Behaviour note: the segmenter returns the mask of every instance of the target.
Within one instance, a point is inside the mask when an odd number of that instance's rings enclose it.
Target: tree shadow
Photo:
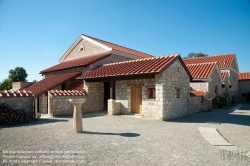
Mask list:
[[[137,133],[109,133],[101,132],[97,132],[83,131],[82,134],[90,134],[105,135],[116,135],[124,137],[137,137],[141,135]]]
[[[172,120],[168,120],[168,122],[188,123],[206,123],[219,124],[224,123],[235,124],[239,125],[250,126],[250,104],[246,105],[244,104],[241,108],[236,110],[230,109],[216,109],[215,111],[211,112],[200,112],[190,115],[184,117],[178,118]]]
[[[37,119],[33,119],[35,120],[27,123],[22,123],[10,125],[0,125],[0,129],[3,128],[10,128],[19,127],[28,126],[39,125],[52,123],[61,122],[68,122],[68,120],[48,118],[41,118]]]

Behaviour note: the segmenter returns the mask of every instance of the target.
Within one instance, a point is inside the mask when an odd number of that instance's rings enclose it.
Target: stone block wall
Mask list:
[[[104,48],[92,43],[84,39],[79,43],[77,45],[70,53],[65,59],[66,60],[74,59],[77,58],[90,55],[96,54],[108,51],[105,49]]]
[[[34,98],[32,97],[10,97],[2,98],[1,96],[0,100],[0,104],[2,103],[6,103],[10,105],[13,109],[18,110],[24,110],[26,114],[30,117],[33,117],[34,113],[33,106]]]
[[[235,71],[230,70],[230,81],[232,86],[233,87],[229,88],[230,94],[231,96],[236,95],[237,98],[238,96],[238,85],[239,87],[238,82],[238,73],[234,72]]]
[[[82,98],[86,98],[83,96],[53,96],[49,95],[49,114],[52,116],[56,116],[69,115],[73,115],[74,107],[69,101],[69,99]],[[84,111],[83,109],[82,107],[82,111]],[[83,105],[82,106],[83,108]]]
[[[136,79],[134,80],[128,80],[116,81],[116,88],[115,86],[116,92],[116,102],[120,103],[120,113],[123,114],[128,115],[126,114],[131,114],[131,86],[141,86],[142,88],[142,113],[145,117],[156,118],[158,117],[158,106],[156,100],[156,98],[147,98],[146,95],[146,89],[149,88],[155,88],[155,79]]]
[[[83,108],[83,112],[88,112],[103,111],[104,107],[104,83],[102,82],[85,82],[84,85],[84,90],[85,90],[87,94],[85,103],[83,103],[82,110]]]
[[[247,96],[248,92],[250,95],[250,80],[245,80],[247,81],[239,81],[238,85],[239,83],[239,88],[238,93],[239,101],[247,101]],[[241,94],[243,93],[246,95]]]
[[[162,108],[159,109],[159,113],[162,112],[162,114],[158,118],[163,120],[167,120],[187,115],[188,109],[188,105],[187,105],[189,97],[190,87],[190,79],[186,71],[178,59],[175,62],[164,71],[161,73],[156,75],[156,101],[158,102],[158,106]],[[177,96],[177,89],[179,89],[179,96]]]
[[[115,101],[114,99],[109,99],[108,102],[108,115],[120,115],[120,103]]]
[[[200,91],[207,92],[208,90],[208,82],[190,82],[190,90]]]
[[[207,111],[212,108],[212,106],[211,101],[207,101],[203,99],[205,98],[201,97],[190,97],[188,103],[188,114],[191,114],[196,113],[202,111]]]
[[[208,83],[208,92],[215,92],[215,88],[217,84],[218,90],[218,94],[221,95],[223,94],[222,84],[223,84],[221,77],[221,74],[219,70],[215,69],[210,79],[212,80]]]

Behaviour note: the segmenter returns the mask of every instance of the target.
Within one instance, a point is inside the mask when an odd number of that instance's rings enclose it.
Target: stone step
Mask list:
[[[126,117],[139,118],[143,118],[143,115],[141,114],[130,114],[126,115],[122,115],[120,116]]]

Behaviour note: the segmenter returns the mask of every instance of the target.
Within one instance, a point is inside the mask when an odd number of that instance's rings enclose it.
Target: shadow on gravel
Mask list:
[[[105,135],[116,135],[126,137],[137,137],[141,135],[137,133],[111,133],[99,132],[95,132],[83,131],[82,134],[90,134]]]
[[[46,124],[60,122],[68,122],[68,120],[53,119],[47,118],[49,119],[43,118],[39,118],[41,119],[36,119],[36,120],[29,123],[18,124],[10,125],[0,125],[0,129],[3,128],[10,128],[17,127],[30,126],[37,125]]]
[[[172,120],[168,120],[168,122],[188,123],[206,123],[219,124],[224,123],[235,124],[239,125],[250,126],[250,104],[244,104],[240,109],[236,111],[227,109],[216,109],[215,111],[211,112],[200,112],[195,114],[189,115],[185,117],[177,118]]]
[[[99,112],[95,112],[85,113],[82,114],[82,118],[91,118],[105,116],[107,115],[107,112],[103,111]],[[62,118],[71,118],[72,120],[73,116],[74,115],[64,115],[60,116],[53,116],[59,119]]]

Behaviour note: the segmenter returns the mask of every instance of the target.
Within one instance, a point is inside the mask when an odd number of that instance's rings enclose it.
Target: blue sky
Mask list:
[[[130,48],[156,56],[175,53],[180,53],[183,58],[191,52],[202,52],[209,55],[213,55],[231,53],[236,53],[239,66],[240,72],[250,71],[250,0],[149,0],[61,0],[0,0],[0,81],[8,77],[8,71],[18,66],[25,68],[28,74],[28,81],[39,80],[42,78],[39,72],[44,69],[57,64],[60,58],[80,35],[84,34],[104,40]]]

